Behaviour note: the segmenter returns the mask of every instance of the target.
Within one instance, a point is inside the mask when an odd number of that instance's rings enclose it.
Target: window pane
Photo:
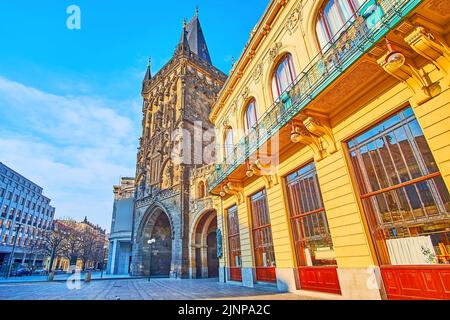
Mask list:
[[[250,129],[254,128],[257,123],[257,119],[256,106],[255,101],[252,101],[247,107],[245,114],[245,123],[247,132]]]
[[[251,209],[252,219],[253,239],[255,258],[255,263],[256,267],[270,268],[276,266],[273,244],[269,215],[267,207],[266,191],[262,191],[251,197]]]
[[[287,90],[294,81],[295,73],[294,67],[292,61],[292,57],[289,53],[280,63],[277,68],[274,75],[273,86],[273,95],[275,100],[279,98],[281,94]]]
[[[439,173],[435,161],[420,127],[410,107],[355,138],[348,145],[366,213],[372,232],[375,236],[378,253],[383,264],[401,265],[450,263],[450,257],[445,251],[448,246],[448,231],[450,227],[450,195],[441,176],[435,173]]]
[[[287,177],[288,198],[290,207],[292,234],[293,234],[298,264],[302,266],[334,266],[336,263],[331,236],[319,187],[315,165],[312,163],[304,167],[294,174]]]

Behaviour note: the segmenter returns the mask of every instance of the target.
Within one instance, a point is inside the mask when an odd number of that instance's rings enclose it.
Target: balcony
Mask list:
[[[217,165],[215,172],[208,179],[209,192],[218,194],[217,187],[227,180],[230,175],[243,164],[275,135],[282,130],[286,130],[287,125],[307,106],[323,92],[348,69],[384,37],[404,18],[423,1],[419,0],[369,0],[360,8],[357,16],[348,21],[335,41],[331,43],[318,54],[300,74],[289,89],[276,101],[260,119],[258,124],[234,146],[232,151],[227,160]]]

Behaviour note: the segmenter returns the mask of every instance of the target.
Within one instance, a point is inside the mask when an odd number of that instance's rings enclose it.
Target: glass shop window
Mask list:
[[[415,265],[450,264],[450,195],[419,124],[411,108],[407,108],[348,142],[350,156],[361,198],[381,263],[385,265]]]
[[[320,190],[315,163],[310,163],[286,178],[287,192],[290,214],[291,225],[297,260],[299,266],[333,266],[337,265],[333,245],[326,214]]]

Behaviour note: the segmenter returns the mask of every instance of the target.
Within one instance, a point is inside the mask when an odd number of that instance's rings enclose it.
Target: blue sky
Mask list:
[[[252,30],[267,6],[269,0],[225,1],[199,0],[170,1],[136,0],[123,1],[89,0],[33,0],[0,1],[0,161],[44,187],[44,194],[51,198],[57,211],[57,217],[72,217],[78,220],[88,216],[91,221],[109,229],[113,202],[112,185],[118,183],[121,176],[134,176],[137,144],[140,132],[141,84],[146,68],[148,57],[152,56],[154,73],[169,60],[181,35],[183,17],[190,19],[195,13],[195,6],[199,5],[200,19],[214,65],[226,73],[231,69],[231,56],[238,58]],[[67,9],[72,4],[81,8],[81,30],[70,30],[66,27]]]

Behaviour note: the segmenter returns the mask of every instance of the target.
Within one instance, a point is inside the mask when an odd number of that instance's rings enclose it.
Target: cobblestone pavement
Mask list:
[[[307,300],[308,298],[292,294],[278,294],[275,288],[266,286],[255,288],[246,288],[239,286],[220,283],[215,279],[193,280],[153,279],[149,282],[145,279],[127,279],[125,280],[112,280],[94,281],[88,284],[82,283],[79,289],[70,290],[65,282],[0,284],[0,300],[122,300],[192,300],[215,299],[239,299],[252,300],[256,299],[267,300]]]

